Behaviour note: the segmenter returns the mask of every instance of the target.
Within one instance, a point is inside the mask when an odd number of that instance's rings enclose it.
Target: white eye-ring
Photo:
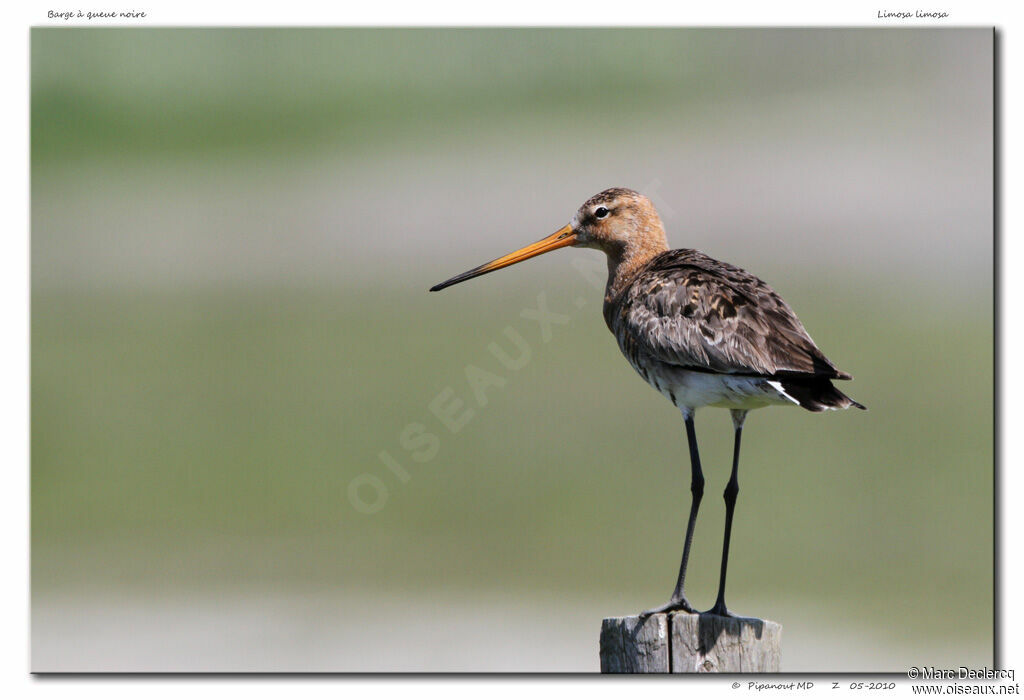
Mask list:
[[[607,217],[610,213],[609,209],[603,206],[599,206],[593,211],[595,218],[599,219],[603,219]]]

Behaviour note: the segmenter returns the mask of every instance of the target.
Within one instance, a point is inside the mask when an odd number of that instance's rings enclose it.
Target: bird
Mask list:
[[[725,593],[731,533],[739,486],[738,469],[742,431],[748,411],[771,406],[796,406],[812,412],[865,407],[835,387],[833,380],[850,380],[853,376],[837,368],[818,348],[791,307],[764,281],[740,268],[715,259],[694,249],[670,249],[662,220],[649,198],[630,188],[614,187],[592,196],[581,205],[568,224],[539,241],[453,277],[429,289],[434,292],[545,253],[569,246],[597,249],[605,253],[609,267],[603,307],[604,319],[624,356],[641,378],[679,409],[684,420],[691,468],[691,503],[676,584],[666,604],[643,611],[639,617],[678,611],[698,613],[685,594],[685,581],[697,517],[705,487],[694,423],[695,411],[706,406],[729,409],[734,429],[733,457],[730,476],[724,492],[726,518],[717,596],[713,607],[702,614],[736,617],[726,605]]]

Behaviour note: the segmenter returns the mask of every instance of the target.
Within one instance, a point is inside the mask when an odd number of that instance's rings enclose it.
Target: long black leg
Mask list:
[[[736,500],[739,490],[737,473],[743,424],[746,416],[747,410],[731,410],[735,433],[734,444],[734,454],[730,479],[724,493],[726,509],[725,531],[720,576],[719,589],[715,605],[708,613],[724,616],[732,616],[726,607],[725,598],[725,591],[728,559],[732,524]]]
[[[684,548],[677,581],[672,598],[685,601],[684,588],[685,578],[693,537],[697,515],[704,491],[704,479],[701,467],[692,412],[685,419],[691,464],[691,507],[686,531]]]
[[[688,612],[696,612],[685,596],[684,591],[685,579],[698,510],[704,491],[704,479],[701,467],[693,418],[693,410],[684,408],[683,413],[685,422],[691,462],[691,507],[686,531],[684,547],[676,585],[669,602],[662,606],[641,613],[641,617],[661,612],[680,610]]]

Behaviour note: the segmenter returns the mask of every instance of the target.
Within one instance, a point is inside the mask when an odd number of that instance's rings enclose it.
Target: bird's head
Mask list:
[[[588,199],[577,211],[568,226],[575,232],[575,245],[600,249],[610,256],[619,257],[627,255],[633,250],[653,246],[667,247],[663,225],[652,202],[645,196],[633,190],[624,188],[612,188],[603,191]]]
[[[571,246],[596,248],[605,252],[611,260],[621,260],[641,254],[655,254],[668,248],[663,225],[652,203],[646,196],[628,188],[612,188],[603,191],[588,199],[577,211],[568,224],[544,239],[454,277],[433,287],[429,291],[437,291],[453,285],[556,249]]]

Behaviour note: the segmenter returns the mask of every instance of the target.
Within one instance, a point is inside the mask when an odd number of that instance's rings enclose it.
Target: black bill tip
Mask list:
[[[429,291],[434,292],[439,291],[451,286],[484,274],[492,270],[488,269],[489,262],[487,265],[482,265],[460,274],[433,286]]]
[[[435,292],[440,291],[465,279],[468,273],[457,276],[437,284],[430,288],[429,292]]]

